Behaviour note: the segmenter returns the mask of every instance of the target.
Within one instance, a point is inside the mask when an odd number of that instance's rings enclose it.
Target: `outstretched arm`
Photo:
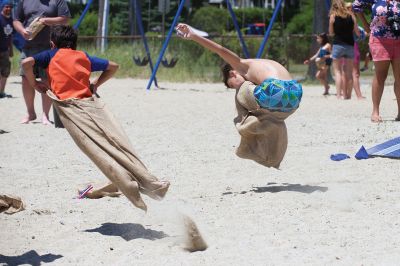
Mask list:
[[[191,30],[190,26],[186,24],[179,23],[176,28],[179,36],[185,39],[193,40],[205,48],[219,55],[223,60],[229,64],[236,70],[243,75],[247,74],[248,67],[237,54],[219,44],[216,43],[211,40],[207,39],[196,34]]]

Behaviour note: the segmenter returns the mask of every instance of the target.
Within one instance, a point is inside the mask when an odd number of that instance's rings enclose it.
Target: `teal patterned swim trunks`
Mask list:
[[[302,97],[302,93],[303,93],[301,84],[295,80],[291,80],[285,81],[277,79],[272,78],[268,78],[255,88],[254,92],[254,96],[256,100],[260,107],[273,111],[285,112],[289,112],[298,108]]]

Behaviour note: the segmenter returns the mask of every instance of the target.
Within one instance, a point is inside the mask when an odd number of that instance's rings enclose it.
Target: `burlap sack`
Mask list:
[[[3,212],[7,214],[13,214],[20,211],[24,210],[24,204],[20,197],[11,195],[0,195],[0,213]]]
[[[253,94],[255,86],[252,82],[247,81],[242,84],[236,95],[235,101],[238,114],[234,121],[237,129],[241,137],[240,143],[236,151],[236,155],[244,159],[249,159],[268,167],[278,168],[286,153],[288,139],[287,134],[287,129],[284,120],[294,112],[272,112],[266,109],[259,107]]]
[[[36,17],[30,24],[26,29],[30,36],[28,39],[29,40],[33,40],[36,36],[45,26],[44,24],[39,21],[39,19],[42,17]]]

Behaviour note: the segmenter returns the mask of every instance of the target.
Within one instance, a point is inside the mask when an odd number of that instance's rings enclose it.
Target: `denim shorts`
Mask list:
[[[345,58],[352,59],[354,58],[354,46],[350,45],[342,44],[333,44],[332,51],[332,58],[335,59]]]
[[[37,48],[31,48],[27,49],[23,49],[21,53],[20,62],[20,70],[19,72],[20,76],[24,76],[25,75],[21,65],[22,60],[26,58],[30,57],[43,51],[48,50],[48,48],[41,49]],[[34,69],[33,69],[35,77],[38,78],[47,79],[47,75],[45,69],[42,68],[37,66],[34,66]]]
[[[256,87],[253,94],[256,100],[260,107],[273,111],[286,112],[290,112],[298,108],[303,94],[302,87],[300,83],[295,80],[291,80],[285,81],[277,79],[272,78],[268,78]]]

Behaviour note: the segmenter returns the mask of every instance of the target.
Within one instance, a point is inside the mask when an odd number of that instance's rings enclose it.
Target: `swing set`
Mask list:
[[[133,0],[134,7],[135,11],[136,19],[143,44],[146,51],[146,56],[142,58],[135,56],[132,58],[135,64],[139,66],[145,66],[149,64],[152,73],[146,89],[150,90],[153,80],[157,88],[158,86],[156,76],[157,71],[161,63],[164,67],[171,68],[175,66],[179,58],[172,58],[169,62],[164,56],[172,35],[185,4],[185,0],[180,0],[177,11],[167,35],[163,43],[160,53],[154,66],[152,61],[150,52],[144,30],[140,7],[138,0]],[[274,23],[282,5],[282,0],[278,0],[277,5],[276,5],[271,19],[265,32],[264,37],[257,53],[256,58],[261,58],[268,40]],[[249,58],[249,53],[237,20],[232,8],[231,0],[226,0],[226,4],[238,36],[243,53],[246,58]],[[93,0],[89,0],[84,10],[76,24],[73,27],[77,29],[88,11]],[[330,0],[326,0],[327,6],[330,6]]]

